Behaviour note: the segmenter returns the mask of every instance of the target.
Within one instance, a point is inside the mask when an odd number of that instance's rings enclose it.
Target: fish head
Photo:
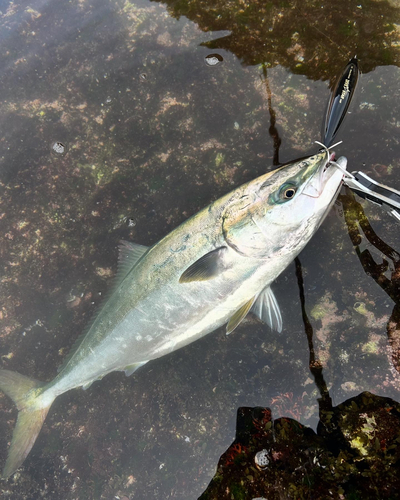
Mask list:
[[[341,186],[347,163],[345,156],[334,162],[334,156],[327,149],[308,157],[291,162],[248,183],[234,192],[236,196],[227,207],[223,215],[223,233],[227,244],[243,255],[264,259],[271,258],[275,253],[297,255],[317,230],[334,202]]]

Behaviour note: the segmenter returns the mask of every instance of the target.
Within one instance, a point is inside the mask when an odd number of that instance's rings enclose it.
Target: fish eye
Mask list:
[[[285,203],[290,200],[293,199],[298,189],[298,186],[292,180],[281,185],[278,190],[271,194],[269,198],[273,204],[280,204]]]
[[[305,160],[301,162],[300,161],[299,168],[303,168],[307,166],[308,166],[308,161],[305,161]],[[311,161],[314,158],[310,158]]]
[[[286,199],[292,199],[294,196],[296,192],[296,189],[293,187],[289,187],[284,191],[283,196]]]

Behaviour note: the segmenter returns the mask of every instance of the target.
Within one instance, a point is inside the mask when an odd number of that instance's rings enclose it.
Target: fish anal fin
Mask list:
[[[148,360],[145,360],[147,361],[135,363],[127,366],[122,370],[124,371],[126,376],[128,377],[130,376],[140,368],[148,362]]]
[[[252,298],[237,310],[235,314],[231,317],[227,325],[226,330],[226,334],[228,335],[229,334],[241,323],[248,313],[253,305],[256,297],[252,297]]]
[[[214,278],[227,267],[224,261],[224,255],[228,248],[224,246],[216,249],[206,254],[199,259],[186,269],[179,279],[179,283],[187,283],[195,281],[206,281]]]
[[[260,293],[251,310],[251,312],[257,316],[260,320],[268,325],[279,333],[282,331],[282,318],[280,309],[278,303],[274,294],[270,287],[268,286]]]
[[[89,389],[94,382],[101,381],[107,373],[105,373],[84,383],[81,387],[82,387],[82,389],[86,391],[88,389]]]
[[[51,405],[52,401],[45,407],[41,407],[37,403],[37,399],[40,395],[40,391],[34,389],[39,389],[43,384],[17,373],[6,370],[0,370],[0,389],[12,399],[16,405],[19,411],[6,463],[2,474],[2,478],[7,478],[18,469],[32,448],[39,433]]]

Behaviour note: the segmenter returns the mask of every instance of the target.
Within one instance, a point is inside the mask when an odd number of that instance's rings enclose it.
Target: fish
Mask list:
[[[187,220],[151,247],[125,242],[120,245],[119,267],[114,288],[105,299],[103,305],[52,381],[43,383],[10,370],[0,370],[0,389],[14,401],[19,411],[2,477],[7,478],[19,468],[33,446],[53,401],[62,394],[74,388],[87,388],[95,381],[114,371],[124,371],[129,376],[148,362],[183,347],[226,324],[226,333],[230,334],[250,312],[278,332],[282,331],[282,317],[278,303],[271,289],[271,284],[303,249],[321,224],[335,200],[346,172],[347,160],[341,156],[335,163],[334,156],[326,147],[317,153],[291,162],[248,182],[218,199]]]

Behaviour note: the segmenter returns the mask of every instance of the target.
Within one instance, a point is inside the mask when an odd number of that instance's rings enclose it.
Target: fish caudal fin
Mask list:
[[[19,411],[16,425],[13,434],[10,448],[5,466],[2,475],[3,479],[7,478],[17,470],[24,460],[30,451],[39,433],[51,405],[52,401],[46,407],[42,408],[38,403],[37,399],[41,392],[37,390],[44,385],[40,382],[36,381],[12,371],[4,370],[0,370],[0,389],[13,400]]]

